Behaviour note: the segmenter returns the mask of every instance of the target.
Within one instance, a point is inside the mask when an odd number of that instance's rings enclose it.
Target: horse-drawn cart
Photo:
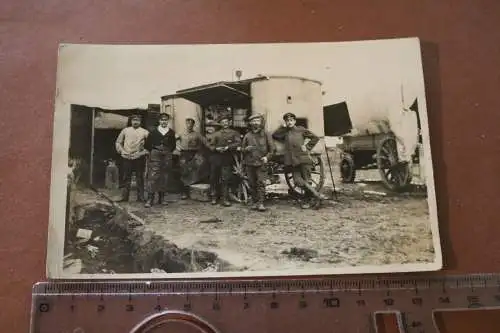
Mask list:
[[[416,98],[414,103],[408,108],[392,106],[393,114],[390,115],[381,111],[378,113],[374,112],[353,126],[346,103],[332,104],[324,108],[325,119],[333,123],[329,131],[342,138],[342,143],[337,146],[341,151],[341,159],[339,166],[342,183],[354,183],[358,170],[369,170],[378,169],[382,181],[386,188],[392,191],[401,191],[406,189],[412,182],[414,170],[420,168],[422,153],[422,148],[420,131],[421,127],[418,115],[418,106]]]
[[[412,175],[411,164],[401,162],[398,155],[397,144],[397,137],[392,133],[379,133],[377,134],[358,136],[342,136],[343,144],[341,145],[342,153],[342,158],[340,164],[340,170],[341,178],[344,183],[354,183],[356,176],[356,171],[361,170],[378,169],[383,184],[389,189],[393,191],[399,191],[405,189],[411,183]],[[412,158],[412,164],[418,164],[418,147]]]
[[[323,112],[321,82],[298,77],[282,76],[260,76],[252,79],[219,82],[191,88],[178,91],[174,94],[162,97],[161,112],[166,112],[170,114],[173,120],[174,131],[179,132],[183,130],[185,119],[189,117],[197,120],[196,128],[200,133],[205,134],[205,126],[208,121],[216,120],[223,115],[229,115],[232,120],[231,127],[240,132],[242,138],[248,130],[248,124],[246,119],[252,114],[259,113],[264,116],[264,123],[265,131],[272,132],[281,126],[283,113],[291,112],[297,115],[297,124],[307,128],[320,137],[324,136],[322,112]],[[276,141],[277,153],[269,162],[267,166],[267,187],[286,182],[290,194],[299,195],[303,194],[301,189],[294,183],[291,171],[285,167],[283,145]],[[233,176],[230,197],[237,202],[244,203],[248,202],[250,192],[248,180],[245,171],[242,152],[234,152]],[[311,152],[312,165],[311,176],[312,185],[319,191],[323,187],[325,178],[324,165],[321,157],[323,144],[321,139]],[[207,181],[207,179],[202,179],[198,183]]]

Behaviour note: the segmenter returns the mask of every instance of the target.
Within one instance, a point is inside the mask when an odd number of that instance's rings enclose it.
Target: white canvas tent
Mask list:
[[[128,120],[128,116],[118,115],[120,114],[101,112],[97,111],[95,115],[94,122],[94,129],[121,129],[126,127]]]

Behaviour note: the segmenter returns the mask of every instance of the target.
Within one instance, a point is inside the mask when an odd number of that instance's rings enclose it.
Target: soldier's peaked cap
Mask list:
[[[218,120],[220,122],[223,120],[228,119],[226,120],[231,120],[230,116],[226,115],[221,116]]]
[[[159,115],[159,119],[166,118],[166,119],[170,119],[170,115],[167,113],[162,113]]]
[[[254,119],[260,118],[262,121],[264,118],[265,117],[261,114],[254,114],[248,117],[248,121],[250,121]]]
[[[289,118],[291,118],[296,119],[296,115],[290,112],[286,113],[283,116],[283,120],[285,120]]]
[[[205,123],[205,127],[221,127],[221,126],[218,122],[211,120],[210,120]]]
[[[137,113],[133,114],[130,116],[130,119],[137,119],[141,120],[142,119],[142,115]]]

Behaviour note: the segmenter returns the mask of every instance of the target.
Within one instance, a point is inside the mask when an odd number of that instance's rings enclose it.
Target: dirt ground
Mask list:
[[[141,204],[132,202],[123,206],[144,219],[149,229],[173,242],[179,247],[210,251],[217,254],[224,260],[241,269],[248,270],[274,270],[320,268],[350,266],[433,262],[434,255],[426,196],[420,193],[395,194],[387,192],[377,180],[377,174],[372,171],[361,171],[355,184],[341,184],[336,178],[337,199],[326,201],[319,210],[304,210],[286,195],[287,186],[274,186],[275,195],[266,202],[267,212],[257,212],[237,203],[228,208],[190,200],[180,200],[174,194],[167,197],[168,205],[161,206],[157,205],[147,209]],[[327,191],[332,189],[331,182],[327,180],[325,187]],[[219,222],[205,223],[211,219],[219,219]]]

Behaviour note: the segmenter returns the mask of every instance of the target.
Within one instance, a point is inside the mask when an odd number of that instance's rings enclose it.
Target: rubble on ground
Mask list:
[[[123,209],[118,209],[111,204],[100,202],[90,202],[75,207],[76,214],[79,218],[68,232],[68,238],[66,244],[65,270],[71,273],[81,273],[92,274],[113,272],[118,273],[142,273],[159,272],[174,273],[181,272],[214,271],[219,267],[221,261],[214,252],[179,248],[177,245],[161,236],[157,235],[145,225],[138,223],[136,219]],[[223,263],[226,269],[231,266],[227,263]]]

